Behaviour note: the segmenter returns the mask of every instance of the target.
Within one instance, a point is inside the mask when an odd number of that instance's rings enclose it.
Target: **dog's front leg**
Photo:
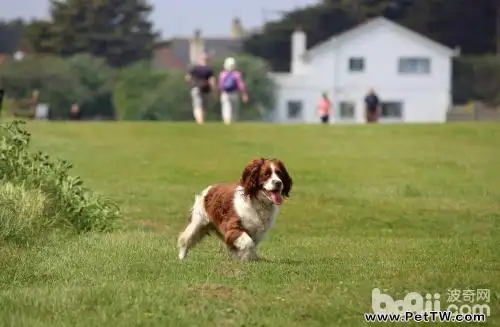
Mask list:
[[[260,259],[257,254],[256,247],[254,247],[246,251],[244,251],[240,256],[241,260],[250,261],[256,261]]]
[[[231,258],[235,260],[240,260],[247,261],[254,260],[258,260],[260,259],[255,250],[243,251],[238,249],[232,248],[234,249],[229,249]]]
[[[256,251],[256,244],[249,235],[245,232],[239,232],[233,242],[227,242],[231,239],[226,237],[226,242],[230,247],[231,255],[233,259],[242,260],[257,260],[258,258]],[[237,234],[235,232],[233,235]]]

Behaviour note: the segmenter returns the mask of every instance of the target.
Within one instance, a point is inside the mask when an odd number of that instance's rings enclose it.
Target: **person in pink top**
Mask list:
[[[321,99],[319,100],[318,107],[318,113],[320,117],[323,124],[328,124],[331,112],[331,102],[328,97],[326,93],[323,93]]]
[[[219,75],[219,88],[221,92],[220,101],[221,99],[221,108],[222,118],[225,124],[229,125],[233,121],[238,118],[240,107],[240,96],[244,103],[248,102],[248,96],[241,72],[236,69],[236,63],[234,58],[229,57],[224,60],[224,70]]]

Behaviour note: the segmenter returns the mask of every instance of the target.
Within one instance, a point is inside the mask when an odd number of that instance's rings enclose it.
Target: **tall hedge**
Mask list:
[[[487,56],[460,57],[455,60],[453,66],[453,97],[454,103],[464,103],[470,101],[480,101],[491,107],[495,107],[500,105],[500,56],[492,55]]]

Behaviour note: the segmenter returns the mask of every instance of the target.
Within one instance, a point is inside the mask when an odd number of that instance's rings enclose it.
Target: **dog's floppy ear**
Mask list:
[[[241,176],[240,183],[244,188],[244,195],[252,197],[256,195],[259,190],[259,185],[260,169],[265,161],[264,157],[259,159],[255,159],[248,163],[243,172]]]
[[[280,172],[280,178],[282,179],[283,185],[282,195],[285,197],[289,197],[289,194],[292,188],[293,182],[293,181],[288,172],[285,166],[282,161],[278,160],[277,159],[277,163],[279,167]]]

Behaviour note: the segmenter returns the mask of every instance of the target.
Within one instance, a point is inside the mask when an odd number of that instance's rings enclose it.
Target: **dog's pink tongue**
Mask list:
[[[282,198],[280,193],[278,192],[272,192],[271,195],[271,197],[273,201],[276,205],[280,205],[282,201]]]

